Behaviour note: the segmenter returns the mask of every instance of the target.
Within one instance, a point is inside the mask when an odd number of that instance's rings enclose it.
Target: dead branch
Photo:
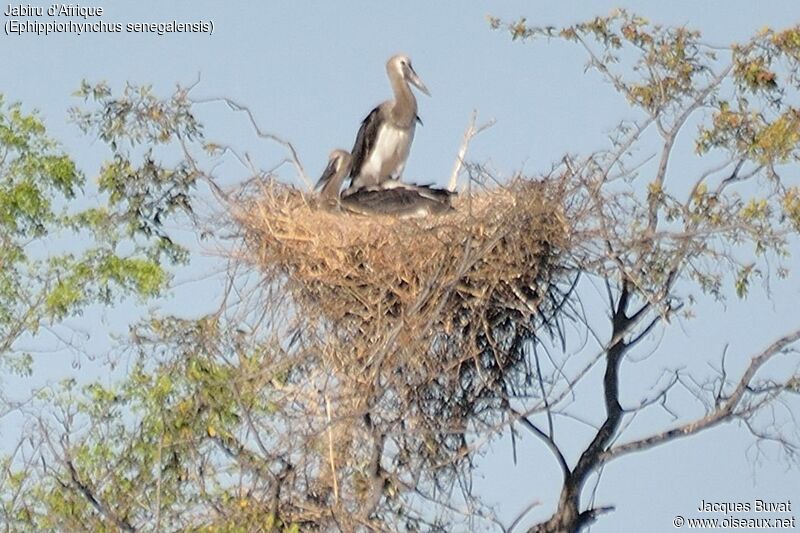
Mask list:
[[[447,189],[455,192],[457,184],[457,180],[463,166],[468,148],[472,138],[476,136],[496,123],[495,118],[489,121],[476,128],[477,110],[473,110],[468,126],[465,131],[454,165],[448,184]]]
[[[262,130],[248,106],[239,103],[227,97],[213,97],[215,98],[200,99],[192,100],[197,103],[209,103],[220,102],[224,103],[232,110],[238,112],[242,112],[247,116],[248,120],[255,131],[258,137],[272,141],[282,146],[288,150],[292,162],[298,174],[306,186],[310,189],[313,187],[313,183],[308,177],[301,162],[298,154],[292,143],[275,134]]]

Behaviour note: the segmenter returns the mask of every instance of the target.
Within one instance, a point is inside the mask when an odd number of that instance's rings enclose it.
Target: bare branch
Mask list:
[[[524,518],[531,510],[540,505],[539,501],[534,500],[526,505],[523,509],[509,526],[506,530],[506,533],[512,533],[515,528],[519,525]]]
[[[297,152],[292,143],[275,134],[263,131],[257,122],[251,110],[246,106],[226,97],[216,97],[207,99],[193,100],[198,103],[204,103],[223,102],[232,110],[245,113],[251,125],[254,129],[259,137],[273,141],[287,149],[298,174],[309,189],[313,188],[313,183],[308,177],[301,162]]]
[[[776,355],[783,352],[789,346],[800,339],[800,328],[778,339],[753,358],[731,394],[711,412],[702,418],[661,433],[642,439],[622,444],[603,452],[599,458],[601,462],[607,462],[619,456],[634,452],[645,450],[675,439],[690,436],[732,419],[737,415],[736,410],[740,405],[745,395],[751,388],[753,379],[758,370]]]
[[[473,110],[468,126],[465,131],[454,165],[448,184],[447,189],[451,191],[455,191],[459,174],[464,163],[467,151],[472,138],[494,125],[497,120],[493,119],[476,128],[477,110]]]
[[[526,427],[530,431],[544,442],[555,456],[558,462],[565,479],[570,473],[569,466],[562,452],[551,436],[541,430],[526,417],[512,408],[509,410],[517,416],[516,420]]]

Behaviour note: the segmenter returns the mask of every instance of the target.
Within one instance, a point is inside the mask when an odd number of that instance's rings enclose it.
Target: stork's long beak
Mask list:
[[[337,158],[331,158],[328,165],[319,179],[315,186],[315,190],[322,188],[335,174],[338,160]]]
[[[408,67],[407,78],[410,83],[411,83],[426,95],[430,96],[430,93],[425,85],[417,74],[409,63]]]

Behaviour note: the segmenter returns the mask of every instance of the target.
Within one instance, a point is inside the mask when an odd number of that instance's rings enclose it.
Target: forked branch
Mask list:
[[[494,125],[497,120],[493,119],[481,125],[476,127],[477,111],[473,110],[468,126],[465,131],[448,184],[447,190],[455,191],[457,184],[457,180],[463,166],[467,151],[472,138]]]

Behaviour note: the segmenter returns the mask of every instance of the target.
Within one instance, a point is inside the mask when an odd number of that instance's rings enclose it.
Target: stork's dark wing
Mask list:
[[[445,202],[449,203],[452,197],[457,196],[457,192],[439,188],[433,187],[429,185],[412,185],[408,184],[407,188],[413,191],[422,197],[430,199],[439,202]]]
[[[360,173],[362,167],[375,145],[380,125],[380,116],[379,112],[380,106],[373,109],[362,122],[352,151],[352,164],[350,174],[351,179],[357,177]]]
[[[424,214],[440,214],[451,210],[451,199],[454,194],[442,189],[430,189],[422,187],[399,187],[388,189],[383,189],[378,186],[361,189],[343,197],[342,201],[345,208],[354,212],[367,215],[384,215],[400,217],[417,216]]]
[[[403,190],[428,199],[441,202],[449,202],[452,197],[457,196],[457,192],[435,187],[429,184],[424,185],[420,185],[402,182],[395,180],[387,180],[378,185],[366,188],[366,191],[369,192],[382,190],[386,191],[391,190],[396,191]]]

